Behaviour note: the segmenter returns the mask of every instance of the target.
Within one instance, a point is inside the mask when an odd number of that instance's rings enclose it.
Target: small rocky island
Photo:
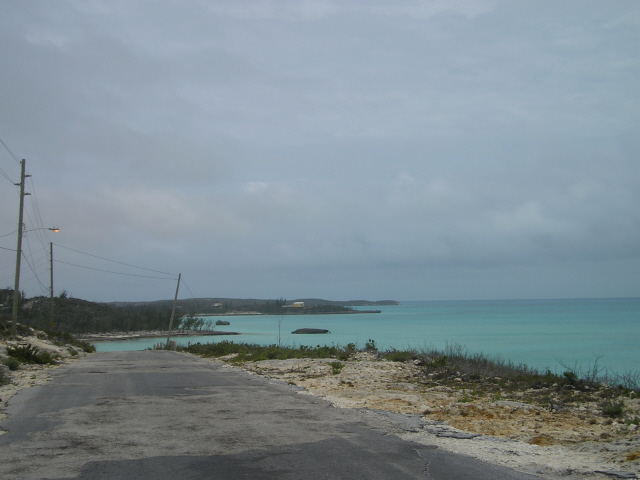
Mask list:
[[[324,329],[306,328],[302,328],[296,330],[291,333],[294,334],[323,334],[330,333],[329,330]]]

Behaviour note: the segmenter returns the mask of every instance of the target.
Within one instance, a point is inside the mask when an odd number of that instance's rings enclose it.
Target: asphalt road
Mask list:
[[[274,382],[189,355],[165,351],[98,353],[56,370],[52,382],[25,390],[10,399],[7,418],[0,427],[9,433],[0,436],[0,478],[5,479],[222,479],[343,479],[530,480],[538,478],[430,447],[405,441],[390,433],[389,428],[364,411],[334,408],[327,402],[286,384]]]

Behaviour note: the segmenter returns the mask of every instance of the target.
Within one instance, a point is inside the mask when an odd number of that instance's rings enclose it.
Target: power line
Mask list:
[[[204,304],[204,303],[197,300],[191,290],[188,286],[184,280],[184,277],[182,277],[181,280],[181,282],[185,287],[188,291],[191,296],[192,299],[195,300],[196,303],[198,307],[202,307]]]
[[[26,175],[27,181],[29,182],[32,198],[32,206],[35,216],[35,221],[31,221],[40,229],[36,235],[38,237],[43,249],[47,249],[45,244],[47,240],[45,229],[35,191],[35,185],[30,175]],[[11,150],[5,142],[0,137],[0,142],[17,164],[21,164],[18,158]],[[13,181],[5,172],[0,169],[0,173],[8,180],[10,181],[15,185],[19,185]],[[27,217],[31,220],[31,218],[27,210]]]
[[[15,182],[10,178],[8,174],[1,169],[0,170],[0,174],[6,179],[10,182],[15,185]]]
[[[20,164],[20,162],[18,158],[9,148],[1,138],[0,137],[0,142],[5,148],[12,157],[16,163]]]
[[[38,236],[40,237],[40,241],[44,249],[46,249],[45,243],[47,239],[46,227],[44,225],[41,214],[38,199],[36,193],[35,184],[32,178],[33,177],[29,177],[29,182],[31,189],[31,204],[35,214],[37,221],[37,225],[42,229],[38,231]]]
[[[29,253],[29,257],[31,258],[31,262],[35,264],[34,260],[33,259],[33,253],[31,248],[30,243],[28,236],[25,235],[27,247],[27,249]],[[27,257],[23,248],[22,254],[25,259],[27,262],[28,263]]]
[[[182,277],[181,282],[189,292],[190,293],[192,298],[195,300],[195,297],[188,286],[184,280],[184,277]]]
[[[9,153],[14,160],[15,161],[19,164],[20,163],[15,155],[8,147],[2,139],[0,137],[0,142]],[[15,185],[17,183],[11,179],[8,174],[1,169],[0,170],[0,174],[6,179]]]
[[[38,266],[33,266],[29,263],[28,259],[24,253],[24,251],[22,254],[26,262],[34,276],[41,288],[45,291],[46,287],[41,281],[35,269]]]
[[[62,261],[54,259],[54,262],[64,264],[81,268],[99,271],[106,273],[116,274],[120,275],[137,277],[157,279],[168,280],[175,280],[175,278],[160,277],[143,275],[133,274],[120,272],[116,272],[97,268],[84,266]],[[118,263],[120,262],[115,262]]]
[[[113,260],[103,257],[76,250],[69,247],[66,247],[53,243],[58,247],[76,252],[82,254],[114,263],[144,270],[148,271],[172,276],[173,277],[178,277],[175,274],[156,270],[146,268],[118,261]],[[155,278],[154,276],[150,278]]]

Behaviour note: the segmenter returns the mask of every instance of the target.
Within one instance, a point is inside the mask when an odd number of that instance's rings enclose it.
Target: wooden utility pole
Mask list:
[[[20,199],[19,214],[18,235],[16,257],[16,265],[14,290],[11,333],[12,337],[17,335],[17,325],[20,297],[19,285],[21,261],[21,250],[23,230],[23,218],[24,196],[29,194],[24,192],[25,184],[25,178],[31,175],[25,175],[25,168],[26,160],[22,158],[21,165],[21,179],[19,184],[15,184],[20,186]]]
[[[181,277],[181,273],[179,273],[176,291],[173,304],[172,312],[171,314],[169,328],[167,342],[165,348],[169,349],[171,335],[171,331],[174,318],[175,314],[177,300]]]
[[[52,330],[55,326],[54,319],[54,295],[53,272],[53,253],[52,242],[50,242],[50,326]]]

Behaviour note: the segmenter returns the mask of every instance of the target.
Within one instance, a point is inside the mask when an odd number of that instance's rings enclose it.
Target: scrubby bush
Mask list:
[[[602,412],[605,416],[613,418],[619,417],[623,416],[624,412],[624,403],[621,401],[615,401],[611,400],[604,402],[601,406]]]
[[[86,341],[76,339],[73,335],[67,332],[44,330],[45,336],[49,339],[55,344],[60,346],[65,344],[75,346],[80,348],[86,353],[91,353],[95,352],[95,346]]]
[[[10,371],[15,371],[19,369],[20,363],[17,359],[12,357],[9,357],[2,360],[2,364],[8,367]]]
[[[578,377],[576,373],[572,371],[564,371],[563,375],[568,383],[568,384],[572,385],[576,385],[579,381]]]
[[[377,351],[377,347],[375,342],[373,339],[369,339],[365,344],[365,350],[368,351]]]
[[[23,363],[48,364],[52,364],[56,362],[50,352],[41,352],[38,347],[35,347],[29,343],[25,345],[7,346],[6,349],[8,355]]]
[[[383,353],[383,357],[390,361],[395,362],[406,362],[411,360],[416,357],[413,351],[400,351],[393,349]]]
[[[340,373],[341,373],[342,370],[344,366],[344,364],[340,362],[331,362],[330,367],[331,365],[332,370],[332,374],[336,375]]]
[[[274,344],[267,346],[252,344],[236,343],[226,340],[221,342],[206,344],[190,344],[186,347],[178,347],[178,350],[187,351],[187,352],[209,357],[218,357],[236,354],[235,362],[268,360],[275,359],[281,360],[293,358],[333,358],[348,359],[348,349],[341,347],[324,345],[324,346],[319,345],[312,347],[303,345],[297,348],[280,346]]]

